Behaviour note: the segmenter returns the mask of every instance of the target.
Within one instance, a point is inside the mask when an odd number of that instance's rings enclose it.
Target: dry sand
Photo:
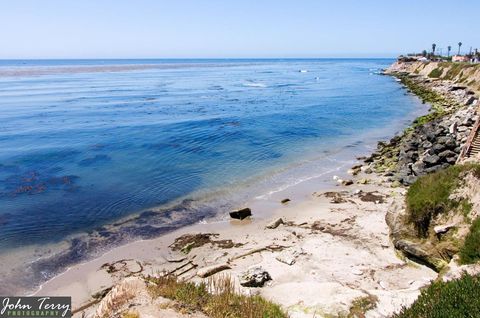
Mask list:
[[[393,188],[377,176],[370,174],[358,176],[354,180],[370,178],[369,184],[364,185],[357,182],[349,186],[334,186],[331,191],[338,192],[341,203],[333,203],[333,198],[325,196],[325,192],[310,193],[300,202],[292,201],[283,205],[279,203],[267,218],[256,217],[253,208],[253,218],[242,221],[228,221],[194,225],[152,240],[135,242],[115,249],[92,261],[77,265],[44,284],[36,294],[41,295],[71,295],[74,309],[93,301],[92,295],[121,282],[128,276],[153,275],[173,271],[184,279],[199,281],[203,279],[196,275],[198,270],[211,265],[228,264],[231,268],[214,275],[230,274],[235,280],[245,270],[254,265],[261,266],[273,277],[263,288],[249,288],[238,286],[240,292],[259,294],[279,304],[293,317],[322,317],[326,315],[336,316],[348,312],[353,300],[370,295],[378,297],[377,308],[367,312],[367,317],[385,317],[414,301],[419,294],[419,290],[438,275],[430,269],[400,258],[390,243],[385,217],[388,208],[394,200],[402,200],[405,188]],[[191,248],[187,254],[172,250],[175,239],[185,234],[195,235],[201,233],[215,233],[202,246]],[[267,224],[281,217],[285,223],[274,229],[266,228]],[[94,315],[96,304],[85,309],[85,316]],[[285,259],[293,259],[295,264],[289,265],[278,260],[279,255]],[[197,236],[192,242],[200,243],[202,237]],[[261,248],[265,248],[261,251],[239,257]],[[188,245],[188,241],[176,245],[181,246]],[[375,196],[364,195],[372,191]],[[74,315],[80,318],[82,311]]]

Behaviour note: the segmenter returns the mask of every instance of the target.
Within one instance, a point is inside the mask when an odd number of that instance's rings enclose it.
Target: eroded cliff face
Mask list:
[[[391,65],[385,72],[386,74],[405,73],[412,75],[422,76],[431,79],[432,81],[439,80],[448,81],[452,84],[455,84],[459,86],[463,86],[474,93],[478,98],[480,95],[480,64],[455,63],[445,62],[398,62]]]

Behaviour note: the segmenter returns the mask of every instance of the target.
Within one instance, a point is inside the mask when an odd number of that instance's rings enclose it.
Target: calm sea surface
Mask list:
[[[66,69],[41,75],[16,75],[0,76],[0,259],[3,264],[13,263],[2,270],[4,283],[21,274],[29,279],[21,286],[26,288],[51,276],[62,267],[81,260],[85,254],[132,239],[153,237],[172,229],[227,211],[256,196],[267,195],[276,189],[283,189],[313,175],[320,175],[353,158],[345,156],[365,151],[375,145],[375,139],[388,137],[405,126],[422,107],[418,100],[408,95],[394,79],[376,74],[378,70],[392,64],[393,60],[367,59],[343,60],[321,59],[314,60],[158,60],[0,61],[0,70],[56,67]],[[136,65],[146,65],[153,67],[125,70],[78,71],[78,67]],[[56,245],[65,247],[61,253],[41,248]],[[21,259],[27,263],[22,269],[12,267]]]

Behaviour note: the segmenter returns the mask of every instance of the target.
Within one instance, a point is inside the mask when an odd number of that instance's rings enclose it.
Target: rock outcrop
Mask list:
[[[417,70],[421,67],[426,67],[422,63],[415,62],[411,63],[396,63],[385,72],[398,77],[407,88],[432,106],[430,113],[417,119],[410,128],[401,135],[393,138],[388,142],[379,142],[377,149],[370,157],[366,158],[365,162],[370,164],[377,172],[383,173],[391,179],[405,185],[410,185],[420,176],[442,169],[455,164],[470,133],[475,123],[479,118],[478,113],[479,103],[474,91],[469,85],[460,86],[456,81],[449,81],[433,80]],[[471,80],[471,86],[476,80]],[[478,72],[480,80],[480,66]]]

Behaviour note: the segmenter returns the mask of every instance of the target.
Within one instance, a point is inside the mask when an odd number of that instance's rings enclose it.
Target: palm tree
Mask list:
[[[448,46],[447,49],[448,50],[447,57],[449,57],[450,53],[452,47],[450,46]]]
[[[435,56],[435,53],[436,45],[434,42],[432,45],[432,55]]]
[[[462,44],[462,42],[458,42],[458,55],[460,55],[460,51]]]

